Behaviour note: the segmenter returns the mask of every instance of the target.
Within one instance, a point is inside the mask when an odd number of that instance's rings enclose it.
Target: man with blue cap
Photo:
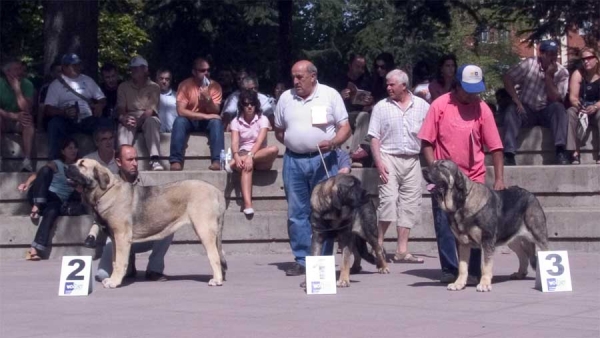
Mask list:
[[[511,68],[503,77],[504,85],[513,102],[505,111],[503,140],[505,156],[505,165],[516,165],[515,156],[517,148],[517,139],[520,127],[530,127],[538,125],[551,129],[556,149],[556,160],[557,164],[565,165],[570,163],[565,148],[567,137],[568,117],[563,102],[568,88],[569,72],[557,62],[559,44],[552,40],[544,40],[540,44],[538,57],[527,58]],[[515,88],[517,84],[520,89],[518,94]]]
[[[485,176],[486,172],[484,146],[492,153],[495,180],[493,186],[495,190],[504,190],[503,171],[503,148],[491,109],[487,105],[478,95],[486,90],[482,69],[475,65],[463,65],[457,70],[455,82],[451,91],[437,98],[431,105],[418,135],[422,142],[422,152],[428,165],[432,165],[435,160],[449,159],[455,162],[463,173],[474,182],[485,183]],[[450,228],[447,215],[439,206],[436,201],[432,199],[433,216],[440,262],[442,271],[440,279],[441,283],[454,283],[458,274],[458,265],[456,240]],[[477,283],[476,279],[481,275],[481,249],[471,249],[468,284]]]

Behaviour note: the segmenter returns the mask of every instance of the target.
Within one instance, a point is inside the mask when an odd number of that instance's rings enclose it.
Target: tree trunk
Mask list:
[[[292,62],[292,28],[293,6],[292,0],[278,0],[279,26],[279,33],[278,42],[279,46],[278,50],[279,56],[279,62],[278,81],[284,80],[287,84],[289,81]]]
[[[44,75],[48,74],[52,63],[56,60],[60,61],[60,57],[66,53],[76,53],[82,60],[84,73],[97,80],[98,72],[98,28],[99,8],[97,0],[78,1],[60,0],[45,0],[43,4],[44,6]]]

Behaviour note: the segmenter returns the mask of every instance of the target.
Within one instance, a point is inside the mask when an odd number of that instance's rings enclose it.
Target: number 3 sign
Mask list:
[[[92,290],[92,281],[91,277],[92,267],[92,256],[63,256],[59,288],[59,296],[87,296]]]
[[[567,251],[538,251],[537,260],[536,288],[546,292],[572,291],[572,288],[568,255]]]

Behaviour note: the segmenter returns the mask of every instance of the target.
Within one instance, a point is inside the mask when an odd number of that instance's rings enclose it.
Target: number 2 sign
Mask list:
[[[59,296],[87,296],[92,290],[92,281],[91,277],[92,267],[92,256],[63,256],[60,279],[59,290]]]
[[[537,263],[536,288],[540,289],[544,292],[572,291],[572,288],[568,255],[567,251],[538,251],[537,256],[538,260]]]

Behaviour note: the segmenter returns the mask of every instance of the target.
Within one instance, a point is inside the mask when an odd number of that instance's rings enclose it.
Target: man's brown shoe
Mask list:
[[[174,162],[170,164],[170,171],[181,171],[182,169],[182,164],[178,162]]]
[[[213,161],[209,167],[207,168],[210,170],[217,171],[221,170],[220,162],[218,161]]]

